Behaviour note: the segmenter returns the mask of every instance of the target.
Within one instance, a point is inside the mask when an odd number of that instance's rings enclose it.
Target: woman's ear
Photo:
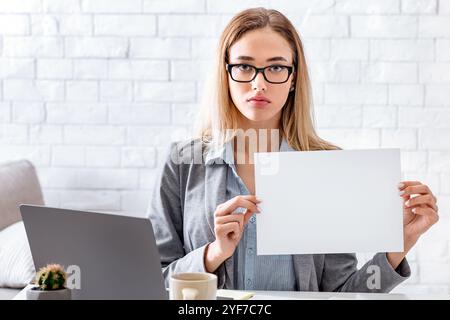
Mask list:
[[[291,86],[290,87],[290,92],[294,90],[295,88],[295,86],[296,72],[295,70],[292,74]]]

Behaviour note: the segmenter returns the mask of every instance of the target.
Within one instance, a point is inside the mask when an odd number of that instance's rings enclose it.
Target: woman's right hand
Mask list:
[[[214,229],[216,240],[208,245],[205,255],[205,267],[208,272],[214,272],[220,265],[224,261],[231,256],[232,256],[243,234],[244,228],[251,216],[255,213],[259,213],[260,211],[257,205],[260,201],[253,195],[249,195],[245,196],[237,196],[219,205],[214,213]],[[245,208],[244,213],[234,213],[237,208]]]

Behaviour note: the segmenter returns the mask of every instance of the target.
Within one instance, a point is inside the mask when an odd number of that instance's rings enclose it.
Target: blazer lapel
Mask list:
[[[215,239],[214,226],[214,213],[218,205],[226,201],[227,166],[227,164],[213,164],[211,165],[205,165],[205,176],[205,213],[207,216],[210,229],[210,237],[213,241]],[[233,288],[233,274],[234,262],[232,256],[224,262],[225,268],[225,288]]]
[[[215,164],[211,165],[205,165],[205,181],[204,200],[205,212],[211,232],[214,239],[214,213],[218,205],[226,201],[226,181],[227,169],[225,164]]]

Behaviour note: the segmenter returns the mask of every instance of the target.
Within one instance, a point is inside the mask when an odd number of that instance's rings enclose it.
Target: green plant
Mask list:
[[[67,280],[67,275],[64,269],[61,265],[57,264],[48,264],[47,266],[43,267],[37,272],[34,284],[35,283],[38,286],[39,290],[57,290],[65,288],[66,278]]]

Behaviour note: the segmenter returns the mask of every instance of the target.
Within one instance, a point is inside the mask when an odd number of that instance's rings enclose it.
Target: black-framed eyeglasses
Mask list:
[[[272,65],[261,68],[258,68],[252,65],[239,63],[241,64],[226,64],[226,68],[231,77],[234,81],[239,82],[245,83],[252,82],[256,78],[257,74],[261,72],[263,75],[265,80],[270,83],[277,84],[285,83],[289,78],[293,71],[293,66],[276,65]]]

